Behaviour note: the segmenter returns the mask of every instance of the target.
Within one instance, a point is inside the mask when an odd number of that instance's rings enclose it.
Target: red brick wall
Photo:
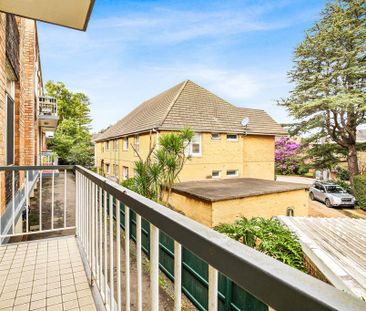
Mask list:
[[[19,32],[19,78],[16,82],[15,103],[15,165],[36,165],[37,161],[39,141],[38,132],[38,124],[36,118],[37,112],[36,89],[40,85],[36,85],[35,72],[36,64],[39,60],[37,35],[35,21],[17,17],[16,20]],[[0,12],[0,165],[5,165],[5,127],[6,123],[5,114],[5,109],[6,69],[5,71],[6,57],[5,43],[6,35],[6,15]],[[4,208],[5,194],[5,188],[4,173],[0,173],[0,212]],[[21,174],[20,179],[20,184],[24,181],[24,174]]]

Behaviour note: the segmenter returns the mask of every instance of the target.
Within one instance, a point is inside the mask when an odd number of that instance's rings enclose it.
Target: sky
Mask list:
[[[218,0],[196,0],[174,1],[146,0],[97,0],[86,33],[44,23],[38,23],[43,79],[64,82],[70,90],[87,94],[91,102],[92,131],[98,131],[116,122],[144,101],[185,80],[189,79],[237,106],[264,109],[277,121],[283,123],[292,121],[285,109],[276,105],[276,100],[287,96],[292,87],[287,77],[287,72],[291,69],[294,49],[303,39],[306,31],[319,19],[321,11],[325,4],[324,0]]]

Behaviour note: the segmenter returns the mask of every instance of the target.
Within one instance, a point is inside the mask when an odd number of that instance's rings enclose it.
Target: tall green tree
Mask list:
[[[60,163],[65,164],[77,164],[89,167],[93,166],[93,147],[91,141],[90,125],[91,121],[90,115],[90,102],[88,97],[82,93],[74,93],[67,89],[65,85],[61,82],[54,83],[53,81],[48,81],[45,86],[47,94],[57,99],[58,103],[58,113],[60,120],[53,139],[50,144],[50,149],[58,154]]]
[[[356,148],[356,135],[358,126],[366,122],[366,95],[366,0],[338,0],[327,3],[321,14],[321,20],[314,25],[306,34],[304,41],[297,46],[294,57],[294,67],[289,73],[290,80],[296,85],[288,98],[280,100],[280,104],[286,107],[291,115],[297,119],[298,123],[293,126],[293,133],[311,133],[310,141],[325,137],[345,150],[352,184],[353,184],[353,177],[359,173]]]

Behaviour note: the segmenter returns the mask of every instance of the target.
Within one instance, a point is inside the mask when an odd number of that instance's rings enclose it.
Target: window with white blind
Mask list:
[[[196,133],[193,138],[190,145],[189,152],[191,156],[201,156],[202,154],[202,138],[200,133]]]

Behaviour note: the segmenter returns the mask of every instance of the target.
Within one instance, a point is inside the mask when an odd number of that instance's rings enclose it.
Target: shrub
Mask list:
[[[357,201],[357,205],[361,208],[365,210],[366,210],[366,175],[359,175],[354,177],[354,188],[355,196]]]
[[[350,179],[348,170],[339,166],[338,165],[335,169],[335,173],[337,178],[338,179],[342,181],[349,181],[349,179]]]
[[[278,221],[273,219],[255,218],[248,219],[243,217],[235,222],[234,224],[221,224],[215,228],[218,232],[223,233],[236,240],[241,242],[282,262],[302,271],[306,271],[304,263],[304,256],[300,245],[297,239],[291,231],[284,226]]]

